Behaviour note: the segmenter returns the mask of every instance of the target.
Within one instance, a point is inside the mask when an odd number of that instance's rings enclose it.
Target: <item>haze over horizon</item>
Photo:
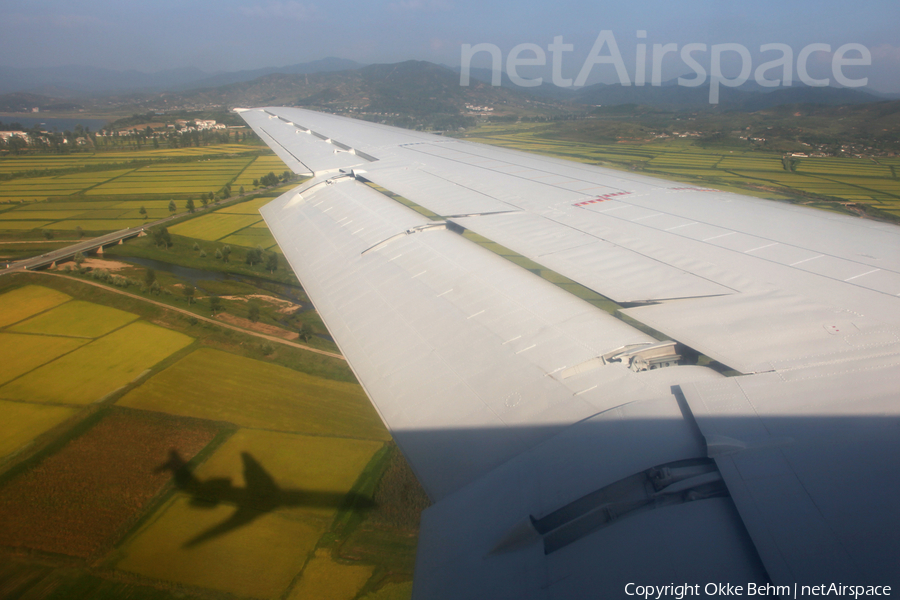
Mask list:
[[[601,30],[612,30],[629,72],[634,73],[636,44],[646,43],[649,65],[653,44],[740,44],[750,49],[754,67],[774,57],[759,53],[762,44],[777,43],[791,45],[794,55],[812,43],[829,44],[833,53],[844,44],[863,44],[872,54],[871,66],[847,67],[847,73],[854,78],[868,77],[868,88],[889,93],[900,93],[900,45],[894,25],[900,21],[900,4],[891,0],[875,0],[849,8],[835,0],[802,0],[791,3],[763,0],[750,6],[704,0],[677,2],[650,0],[619,4],[566,0],[553,6],[539,3],[477,3],[470,0],[392,0],[362,4],[341,0],[250,0],[196,0],[185,4],[169,0],[145,3],[90,0],[76,4],[59,0],[9,0],[0,23],[0,66],[23,68],[58,67],[72,65],[151,72],[182,68],[197,68],[208,73],[285,66],[334,56],[366,64],[398,62],[413,59],[459,67],[463,44],[495,44],[505,57],[518,44],[534,44],[546,51],[559,35],[573,50],[563,53],[562,76],[575,78]],[[811,77],[828,77],[831,73],[831,55],[816,51],[809,59]],[[675,53],[662,62],[662,80],[691,73]],[[617,82],[613,65],[598,65],[590,81]],[[481,53],[471,64],[481,67],[490,66],[487,53]],[[551,52],[542,73],[549,81]],[[646,38],[638,39],[637,31],[646,31]],[[726,60],[723,68],[736,68]]]

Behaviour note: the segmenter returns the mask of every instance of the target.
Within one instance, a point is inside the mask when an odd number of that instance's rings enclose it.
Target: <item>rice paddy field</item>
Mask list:
[[[131,227],[170,215],[168,202],[173,201],[179,212],[184,211],[188,198],[192,198],[199,209],[200,197],[219,193],[229,184],[236,195],[242,185],[247,193],[253,190],[253,181],[271,172],[282,173],[286,166],[269,151],[252,145],[220,144],[199,148],[149,150],[70,155],[44,155],[0,158],[0,245],[4,238],[19,239],[28,232],[35,234],[48,230],[61,237],[67,232],[99,233]]]
[[[481,142],[574,160],[626,169],[729,191],[781,200],[790,199],[855,214],[859,211],[847,210],[853,204],[862,205],[870,215],[891,219],[900,219],[900,179],[898,173],[900,157],[849,158],[841,157],[800,158],[795,171],[785,171],[781,154],[756,150],[733,150],[701,147],[686,140],[673,140],[649,143],[594,143],[561,139],[548,129],[529,124],[496,126],[491,125],[467,132],[467,137]]]
[[[32,273],[0,280],[0,582],[0,596],[47,600],[61,598],[167,600],[171,598],[241,599],[260,598],[409,598],[418,516],[427,500],[359,386],[207,346],[187,321],[129,303],[120,308],[110,305],[113,295],[80,283]]]

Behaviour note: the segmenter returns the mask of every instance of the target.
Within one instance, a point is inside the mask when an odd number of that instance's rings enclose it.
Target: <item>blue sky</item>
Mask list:
[[[103,0],[4,0],[0,22],[0,65],[15,67],[60,66],[70,64],[149,71],[192,66],[212,72],[294,64],[335,55],[368,64],[416,59],[458,66],[462,44],[491,43],[505,54],[517,44],[533,43],[545,49],[559,35],[575,49],[567,55],[562,69],[570,78],[578,71],[600,31],[611,29],[629,69],[633,69],[637,30],[647,30],[646,43],[742,44],[752,52],[755,64],[764,61],[757,52],[762,43],[788,43],[796,53],[809,43],[829,43],[833,50],[846,43],[862,44],[872,52],[872,65],[853,72],[869,78],[870,88],[900,93],[900,1],[884,0],[850,3],[832,0],[763,0],[752,3],[705,0],[640,0],[598,1],[564,0],[551,6],[548,2],[489,2],[469,0],[395,0],[362,2],[345,0],[150,0],[142,2]],[[664,79],[687,73],[684,64],[670,56],[663,69]],[[813,55],[810,73],[831,71],[825,55]],[[608,73],[596,72],[607,80],[614,72]]]

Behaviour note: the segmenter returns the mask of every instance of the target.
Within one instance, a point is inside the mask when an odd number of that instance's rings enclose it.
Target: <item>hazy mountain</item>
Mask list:
[[[75,65],[71,66],[29,69],[0,67],[0,93],[27,92],[52,95],[59,97],[73,97],[102,94],[152,93],[170,90],[181,90],[217,86],[256,79],[261,76],[276,73],[311,73],[325,71],[334,71],[358,68],[359,64],[345,59],[327,58],[321,60],[281,67],[229,72],[208,73],[196,68],[186,68],[172,69],[149,73],[133,70],[121,71]]]
[[[171,86],[178,85],[209,76],[196,68],[171,69],[152,73],[146,73],[135,70],[121,71],[73,65],[71,66],[30,69],[22,69],[7,67],[0,67],[0,93],[26,92],[51,89],[71,95],[81,95],[103,93],[122,93],[138,91],[159,91]]]
[[[42,110],[69,110],[81,108],[79,104],[67,98],[53,97],[42,95],[20,92],[0,95],[0,112],[30,113],[36,106]]]
[[[281,67],[274,67],[221,73],[203,78],[181,86],[174,86],[170,88],[172,91],[215,87],[237,83],[251,81],[260,77],[273,74],[308,74],[322,72],[332,72],[356,69],[364,66],[352,60],[331,57],[314,61]]]
[[[549,110],[559,112],[559,107],[544,102],[518,89],[496,88],[476,80],[468,87],[460,87],[458,74],[442,66],[422,61],[407,61],[402,63],[367,66],[352,70],[303,74],[270,74],[251,81],[210,88],[163,94],[159,96],[169,106],[237,106],[288,105],[317,107],[332,110],[415,116],[442,114],[466,114],[472,112],[466,105],[493,108],[497,114],[509,111],[539,113]]]

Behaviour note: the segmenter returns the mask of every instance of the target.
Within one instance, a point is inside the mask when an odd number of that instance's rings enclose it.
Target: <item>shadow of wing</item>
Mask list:
[[[230,518],[196,536],[184,544],[182,548],[189,548],[197,545],[219,536],[223,535],[233,530],[248,524],[258,517],[263,513],[255,509],[242,506],[239,506]]]

